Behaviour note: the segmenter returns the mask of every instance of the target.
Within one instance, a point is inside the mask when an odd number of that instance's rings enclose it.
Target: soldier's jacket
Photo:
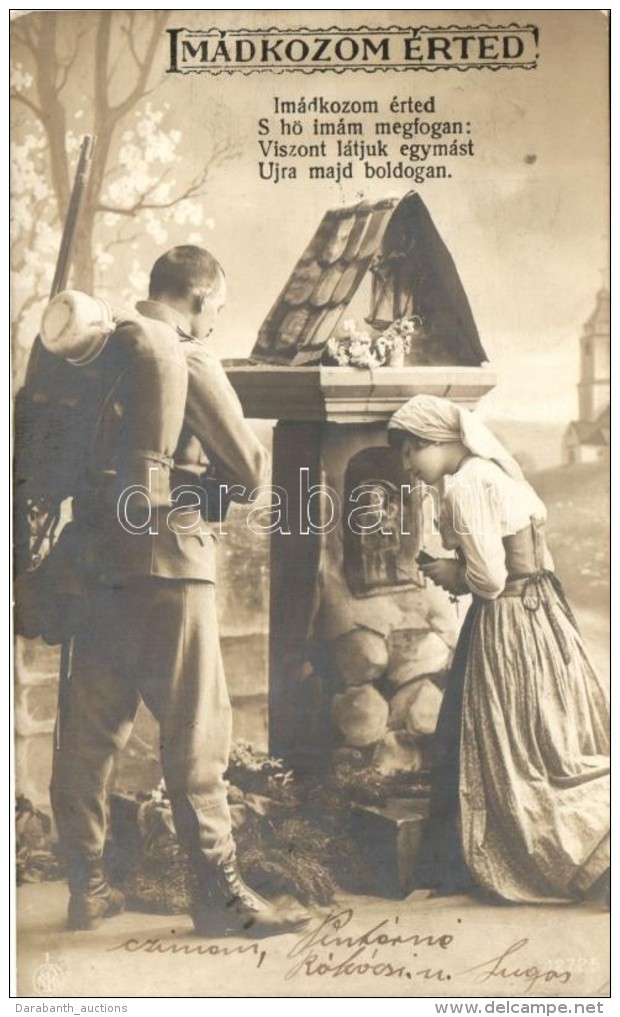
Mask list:
[[[235,488],[234,499],[244,501],[266,478],[268,455],[244,418],[241,405],[218,360],[209,354],[203,342],[192,338],[182,317],[167,305],[152,301],[137,303],[137,312],[118,325],[115,349],[122,348],[122,355],[109,358],[105,399],[81,491],[74,501],[74,513],[87,568],[99,578],[113,582],[131,576],[156,576],[168,579],[215,581],[215,539],[209,524],[202,518],[198,506],[199,481],[209,466],[216,469],[218,479]]]

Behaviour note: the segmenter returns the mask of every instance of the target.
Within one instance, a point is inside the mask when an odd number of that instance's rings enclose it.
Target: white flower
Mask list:
[[[148,286],[148,277],[136,259],[133,259],[132,266],[128,278],[132,293],[147,291]]]
[[[366,356],[370,349],[370,344],[360,340],[359,337],[351,341],[349,352],[350,357],[355,359]]]
[[[21,63],[17,63],[10,69],[10,85],[19,92],[27,90],[33,84],[33,78],[31,74],[25,70]]]

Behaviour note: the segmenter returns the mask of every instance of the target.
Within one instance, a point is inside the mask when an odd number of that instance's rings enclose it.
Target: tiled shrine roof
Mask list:
[[[401,200],[392,196],[375,202],[363,201],[355,205],[327,211],[310,243],[297,263],[285,287],[261,327],[251,358],[253,362],[294,366],[315,364],[320,361],[326,342],[333,334],[343,313],[368,271],[373,275],[373,305],[366,320],[380,331],[398,317],[415,314],[424,320],[431,351],[430,363],[478,365],[486,360],[467,298],[452,258],[419,195],[411,191]]]
[[[366,273],[379,245],[388,221],[399,199],[388,198],[378,202],[363,201],[355,205],[326,211],[317,231],[296,265],[283,291],[262,325],[251,358],[265,362],[301,365],[320,361],[324,345],[332,334],[342,314]]]

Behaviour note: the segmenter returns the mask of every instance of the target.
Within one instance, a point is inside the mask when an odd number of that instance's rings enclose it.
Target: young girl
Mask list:
[[[430,815],[419,861],[420,882],[445,894],[476,887],[508,901],[537,902],[577,899],[606,885],[609,871],[609,772],[608,705],[606,693],[590,662],[544,543],[545,506],[525,480],[518,464],[474,414],[442,398],[422,395],[413,398],[389,420],[389,444],[400,449],[405,469],[440,492],[440,532],[444,546],[457,552],[455,558],[442,558],[421,567],[426,577],[453,594],[472,593],[473,601],[462,628],[436,732]]]

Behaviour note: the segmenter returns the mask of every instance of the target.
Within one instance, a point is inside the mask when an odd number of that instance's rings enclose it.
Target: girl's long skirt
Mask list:
[[[431,811],[419,860],[420,885],[435,887],[441,892],[459,892],[476,886],[509,901],[534,902],[579,898],[609,867],[609,713],[606,693],[590,661],[555,577],[543,576],[535,585],[532,596],[503,596],[491,601],[474,600],[461,631],[435,737],[435,762],[432,775]]]

